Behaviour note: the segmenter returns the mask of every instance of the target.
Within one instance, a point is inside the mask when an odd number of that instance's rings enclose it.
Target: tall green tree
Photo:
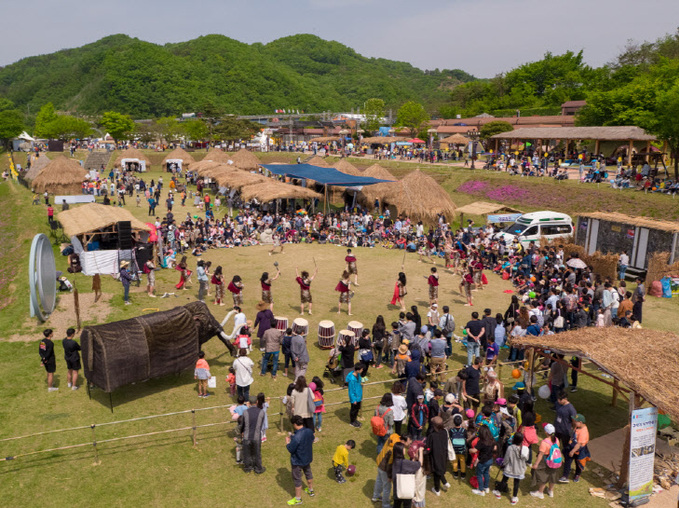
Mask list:
[[[514,129],[513,126],[509,123],[505,121],[494,121],[484,124],[480,129],[480,138],[485,141],[492,137],[494,135],[515,130]]]
[[[166,142],[171,143],[176,142],[180,138],[182,131],[180,124],[175,117],[168,116],[157,119],[155,122],[158,131],[160,135]]]
[[[0,141],[5,149],[9,148],[10,140],[21,134],[24,129],[23,116],[17,109],[6,109],[0,112]]]
[[[409,130],[411,136],[415,136],[431,118],[422,105],[413,101],[408,101],[401,106],[398,111],[395,126],[401,128],[405,128]]]
[[[135,125],[133,121],[129,116],[114,111],[110,111],[103,114],[99,124],[107,131],[116,142],[121,140],[128,139],[134,131]]]
[[[378,130],[382,123],[382,120],[385,115],[385,104],[384,100],[377,98],[370,98],[365,103],[363,114],[365,115],[365,129],[368,133],[372,133],[377,130]]]
[[[196,141],[201,141],[207,139],[208,135],[208,129],[206,125],[202,120],[198,119],[191,119],[182,123],[181,127],[185,135],[189,140]]]
[[[641,117],[641,124],[645,126],[649,131],[657,136],[661,140],[666,142],[669,149],[670,155],[674,162],[675,181],[679,181],[679,122],[676,120],[679,119],[679,79],[677,79],[673,87],[658,94],[656,100],[656,107],[654,111],[645,112]]]
[[[51,139],[55,138],[54,122],[56,121],[58,117],[54,105],[50,102],[42,106],[36,117],[34,135],[39,138]]]

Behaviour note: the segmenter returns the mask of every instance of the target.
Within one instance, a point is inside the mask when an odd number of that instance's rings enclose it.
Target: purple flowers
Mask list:
[[[465,183],[458,187],[457,191],[462,192],[469,194],[477,194],[482,192],[488,187],[488,183],[480,181],[472,180]]]

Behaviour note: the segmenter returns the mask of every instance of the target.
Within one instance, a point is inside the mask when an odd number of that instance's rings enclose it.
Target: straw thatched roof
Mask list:
[[[355,166],[344,159],[339,160],[333,167],[342,173],[354,176],[364,176],[364,173],[357,169]]]
[[[624,329],[617,327],[602,328],[591,327],[552,335],[513,337],[509,343],[549,350],[557,353],[589,359],[604,371],[626,385],[632,390],[663,411],[675,421],[679,421],[679,393],[676,389],[676,379],[679,379],[679,362],[675,361],[679,356],[679,336],[668,332],[644,329]]]
[[[31,162],[31,166],[29,170],[24,174],[24,179],[30,182],[34,180],[45,166],[49,164],[51,160],[44,154],[43,154],[38,157],[32,157]]]
[[[249,151],[242,147],[239,151],[230,156],[231,161],[232,160],[234,165],[241,169],[250,170],[257,170],[261,162],[257,156],[253,153]]]
[[[322,195],[310,189],[304,187],[292,185],[272,180],[268,182],[246,186],[241,189],[241,196],[243,200],[247,201],[252,199],[256,199],[262,203],[273,201],[277,199],[322,199]]]
[[[590,213],[581,213],[579,216],[611,222],[615,222],[630,225],[676,233],[679,232],[679,222],[665,221],[642,217],[634,217],[625,215],[620,213],[610,212],[592,212]]]
[[[468,144],[471,140],[468,138],[458,133],[457,133],[440,140],[440,143],[455,144]]]
[[[311,143],[315,142],[318,143],[323,143],[336,141],[340,141],[342,137],[336,136],[322,136],[320,137],[312,138],[308,141]]]
[[[406,141],[410,138],[401,136],[376,136],[374,137],[367,137],[362,139],[362,142],[368,144],[383,144],[381,145],[393,143],[401,141]]]
[[[479,216],[501,212],[518,213],[522,213],[520,210],[496,203],[480,201],[463,206],[462,208],[457,208],[456,212],[462,214],[477,215]]]
[[[645,130],[639,127],[633,126],[612,126],[608,127],[555,127],[535,128],[523,127],[512,131],[496,134],[490,139],[548,140],[588,140],[611,141],[629,140],[634,141],[652,141],[656,139],[655,136],[647,134]]]
[[[122,151],[116,159],[114,163],[114,167],[120,167],[122,159],[137,159],[145,161],[147,170],[149,170],[151,166],[151,161],[141,150],[134,148],[129,148]]]
[[[168,160],[173,159],[179,159],[183,161],[184,168],[186,168],[190,165],[196,162],[193,156],[180,147],[178,147],[167,155],[164,159],[162,163],[163,166],[166,166]]]
[[[203,159],[203,161],[210,161],[226,163],[230,160],[230,156],[231,155],[216,147],[212,147],[207,153]]]
[[[73,159],[69,159],[60,154],[45,166],[31,184],[32,188],[37,192],[42,193],[46,191],[51,194],[69,195],[82,193],[82,184],[89,173],[77,162]]]
[[[191,169],[201,176],[206,177],[213,177],[217,174],[224,171],[231,170],[237,170],[231,165],[225,164],[225,163],[208,160],[202,160],[192,165]]]
[[[455,215],[456,207],[450,196],[434,179],[417,169],[407,175],[395,185],[391,186],[388,194],[384,197],[385,201],[395,206],[399,213],[407,215],[414,220],[427,220],[436,219],[439,214],[444,214],[450,221]]]
[[[217,175],[214,177],[220,187],[227,187],[233,189],[239,189],[245,186],[272,182],[272,180],[260,174],[251,173],[249,172],[235,170],[237,171],[227,171]]]
[[[307,162],[307,164],[320,167],[331,167],[329,163],[325,161],[326,160],[318,156],[314,156],[312,159]]]
[[[386,169],[378,164],[374,164],[363,171],[362,176],[388,180],[392,180],[394,183],[381,183],[373,185],[363,186],[359,196],[359,198],[363,204],[371,208],[372,208],[376,199],[379,199],[381,203],[384,198],[394,191],[391,190],[398,185],[397,179]]]
[[[65,234],[69,237],[82,235],[107,228],[119,222],[126,221],[130,221],[133,231],[150,231],[151,228],[136,218],[125,208],[112,206],[108,206],[96,203],[91,203],[75,207],[57,214],[57,220],[62,224]]]

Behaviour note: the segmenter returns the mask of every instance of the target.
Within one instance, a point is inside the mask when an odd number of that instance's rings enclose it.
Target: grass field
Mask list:
[[[193,449],[190,430],[98,445],[100,465],[95,466],[92,446],[24,457],[0,464],[0,485],[5,506],[122,505],[185,506],[199,503],[246,507],[283,506],[292,493],[288,454],[278,428],[280,403],[273,399],[269,414],[270,431],[262,452],[266,475],[248,477],[237,468],[230,424],[198,430],[198,446]],[[85,390],[67,391],[61,347],[57,342],[57,393],[47,393],[36,349],[42,327],[28,320],[27,255],[33,233],[47,231],[45,206],[30,206],[30,192],[15,184],[0,184],[0,240],[6,248],[0,249],[0,368],[4,375],[0,379],[0,439],[27,434],[231,403],[223,381],[232,360],[220,342],[212,339],[204,349],[219,386],[207,400],[198,399],[191,371],[126,387],[113,393],[114,412],[109,411],[109,396],[94,390],[90,401]],[[284,254],[269,257],[264,246],[209,251],[203,258],[223,266],[227,278],[238,272],[245,280],[245,313],[254,320],[254,306],[259,299],[259,276],[278,260],[283,275],[274,283],[275,313],[293,319],[298,315],[298,289],[293,277],[295,268],[312,269],[314,257],[321,270],[313,285],[314,315],[310,317],[310,376],[322,374],[328,353],[314,346],[318,321],[331,318],[339,331],[353,318],[370,327],[379,313],[389,322],[396,319],[398,310],[387,305],[403,254],[383,249],[357,249],[360,285],[353,300],[353,317],[337,316],[337,293],[332,291],[344,266],[344,249],[332,246],[287,245]],[[375,475],[375,441],[366,425],[360,431],[348,425],[348,404],[329,407],[314,457],[317,497],[304,499],[305,504],[320,506],[352,505],[368,507]],[[137,317],[146,308],[166,309],[196,299],[197,286],[168,299],[149,299],[141,288],[132,287],[132,306],[123,306],[120,283],[104,277],[102,290],[112,298],[89,309],[88,323]],[[627,409],[610,407],[610,389],[585,377],[572,400],[579,412],[586,414],[592,438],[624,426]],[[581,483],[557,487],[557,499],[541,501],[527,497],[529,481],[525,480],[520,493],[522,506],[606,506],[603,501],[588,496],[588,486],[601,486],[599,477],[589,472]],[[88,428],[72,432],[46,435],[15,442],[0,441],[0,457],[91,441],[93,432]],[[192,426],[190,413],[163,418],[96,428],[96,440]],[[425,314],[427,301],[425,276],[431,266],[407,255],[404,267],[409,279],[408,305],[417,304]],[[336,446],[350,438],[359,446],[349,455],[359,473],[342,486],[335,485],[329,462]],[[460,330],[471,313],[457,292],[458,278],[442,272],[439,304],[450,305]],[[476,294],[475,308],[504,312],[508,304],[507,283],[490,274],[490,286]],[[652,328],[675,329],[676,301],[650,299],[645,308],[646,323]],[[456,204],[476,198],[453,191],[469,178],[469,171],[436,166],[427,169],[450,191]],[[427,496],[427,506],[479,505],[467,485],[455,486],[439,498]],[[284,394],[288,380],[256,377],[251,392],[263,391],[274,398]],[[60,296],[63,329],[55,329],[56,339],[64,336],[65,327],[73,324],[72,295]],[[197,412],[197,425],[225,421],[229,413],[224,408]],[[172,291],[179,274],[170,270],[157,272],[157,292]],[[71,277],[85,298],[90,291],[91,279],[80,274]],[[447,365],[455,371],[467,356],[459,345]],[[406,163],[386,163],[398,177],[413,167]],[[387,369],[371,370],[370,381],[391,380]],[[327,403],[346,401],[345,391],[333,391],[326,394]],[[386,390],[378,384],[365,388],[365,397],[378,397]],[[552,411],[540,400],[536,411],[551,422]],[[128,199],[128,208],[143,220],[147,212]],[[364,402],[365,424],[377,401]],[[266,154],[266,160],[284,160],[289,154]],[[220,320],[228,308],[210,306]],[[192,208],[178,206],[174,216],[181,217]],[[57,256],[57,269],[65,269],[65,258]],[[487,173],[488,179],[502,181],[506,176]],[[164,154],[151,153],[153,163],[159,163]],[[571,181],[573,193],[581,191]],[[496,502],[485,498],[480,504]],[[261,353],[252,354],[256,362]]]

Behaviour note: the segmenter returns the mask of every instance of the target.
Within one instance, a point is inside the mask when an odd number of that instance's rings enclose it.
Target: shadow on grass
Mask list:
[[[371,439],[366,439],[360,443],[360,450],[357,445],[357,450],[359,453],[361,455],[368,458],[374,458],[377,456],[376,451],[376,442]]]

